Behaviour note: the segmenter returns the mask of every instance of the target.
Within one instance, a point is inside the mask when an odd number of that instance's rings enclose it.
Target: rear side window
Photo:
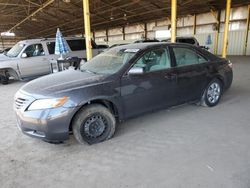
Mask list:
[[[207,60],[196,52],[196,51],[186,48],[174,47],[173,49],[176,61],[177,67],[189,65],[198,64],[207,62]]]
[[[86,50],[86,46],[85,41],[86,40],[80,39],[76,40],[67,40],[67,42],[69,46],[72,51],[77,51]]]
[[[47,45],[47,49],[48,47],[49,54],[54,54],[55,50],[55,42],[48,42]]]

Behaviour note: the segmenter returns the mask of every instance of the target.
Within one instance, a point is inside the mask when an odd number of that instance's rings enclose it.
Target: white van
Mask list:
[[[51,73],[50,62],[54,60],[58,59],[59,56],[54,54],[55,48],[55,39],[34,39],[30,40],[25,40],[19,42],[14,46],[6,53],[0,55],[0,79],[2,84],[7,84],[10,76],[20,80],[23,79],[37,77]],[[86,60],[86,46],[84,38],[66,38],[70,48],[70,52],[66,55],[72,57],[78,57]],[[94,56],[102,52],[104,50],[98,48],[94,41],[92,41],[93,55]]]

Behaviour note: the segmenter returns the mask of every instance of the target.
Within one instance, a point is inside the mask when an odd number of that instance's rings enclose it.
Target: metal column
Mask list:
[[[224,34],[223,44],[222,57],[225,58],[226,58],[227,54],[228,40],[229,24],[230,16],[231,0],[227,0],[226,9],[225,21]]]
[[[246,55],[247,53],[247,49],[248,45],[247,41],[248,43],[249,32],[250,18],[250,5],[248,5],[248,12],[247,23],[245,37],[244,53],[243,55]]]
[[[220,26],[221,14],[221,10],[219,10],[217,14],[217,23],[216,28],[217,26],[216,30],[217,28],[215,36],[214,50],[214,54],[218,54],[218,44],[219,40]]]
[[[176,25],[177,9],[177,0],[171,0],[171,42],[174,43],[176,42]]]
[[[90,21],[90,17],[89,4],[89,0],[83,0],[83,8],[84,22],[85,32],[86,48],[87,60],[90,60],[92,57],[92,47],[91,36]]]
[[[196,34],[196,24],[197,18],[196,14],[194,14],[194,18],[193,27],[193,36],[197,35]]]

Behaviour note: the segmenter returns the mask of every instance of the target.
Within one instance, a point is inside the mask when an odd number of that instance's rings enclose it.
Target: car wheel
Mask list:
[[[221,81],[217,79],[213,79],[208,85],[206,89],[203,94],[201,101],[201,105],[204,106],[211,107],[216,106],[219,102],[222,95],[223,90]]]
[[[7,76],[0,76],[1,83],[4,85],[7,85],[9,82],[9,77]]]
[[[93,104],[94,105],[89,105],[81,109],[76,115],[73,121],[72,130],[73,128],[73,133],[77,141],[82,144],[86,142],[89,144],[93,144],[101,142],[110,139],[114,134],[116,127],[116,121],[114,115],[105,107],[103,105]]]

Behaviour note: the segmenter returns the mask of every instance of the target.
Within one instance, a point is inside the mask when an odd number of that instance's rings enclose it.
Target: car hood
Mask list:
[[[3,54],[0,54],[0,61],[4,61],[11,60],[11,58]]]
[[[68,70],[62,72],[53,74],[39,78],[28,83],[21,88],[20,91],[36,98],[45,98],[51,96],[60,96],[60,95],[73,90],[86,87],[91,85],[95,85],[100,83],[101,82],[105,79],[104,75],[95,74],[86,72],[82,72],[78,70]]]

